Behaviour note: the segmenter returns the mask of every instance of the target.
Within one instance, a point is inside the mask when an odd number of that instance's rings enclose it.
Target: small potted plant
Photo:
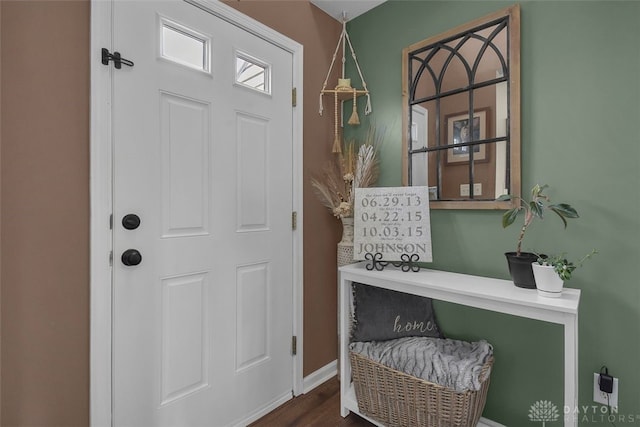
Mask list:
[[[533,272],[539,296],[550,297],[561,297],[564,282],[570,280],[575,269],[583,264],[588,259],[598,252],[594,249],[575,263],[568,260],[565,253],[549,256],[543,255],[539,255],[537,261],[532,264]]]
[[[566,203],[552,204],[548,196],[543,192],[549,186],[536,184],[531,191],[531,200],[526,200],[522,198],[509,195],[500,196],[498,200],[505,201],[513,200],[515,203],[515,207],[505,212],[502,218],[502,225],[505,228],[514,223],[520,212],[524,212],[524,221],[518,237],[516,251],[505,253],[508,263],[510,273],[513,281],[516,286],[526,288],[536,289],[536,283],[532,271],[531,264],[538,259],[538,254],[527,252],[522,252],[522,244],[526,231],[535,218],[544,219],[545,210],[555,213],[563,222],[566,229],[567,223],[567,219],[580,217],[573,207]]]

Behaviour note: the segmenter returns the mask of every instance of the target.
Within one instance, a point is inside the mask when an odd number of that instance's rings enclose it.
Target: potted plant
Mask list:
[[[509,195],[502,195],[497,199],[503,201],[514,201],[515,207],[507,211],[503,214],[502,221],[503,229],[514,223],[520,212],[524,212],[524,221],[519,234],[515,252],[507,252],[505,255],[508,261],[509,270],[514,284],[519,287],[535,289],[536,285],[531,266],[538,258],[538,254],[527,252],[522,252],[522,244],[526,231],[535,218],[544,219],[545,210],[555,213],[563,222],[566,229],[567,223],[567,219],[580,217],[573,207],[566,203],[552,204],[550,198],[543,192],[549,186],[536,184],[531,191],[531,200],[526,200],[520,197]]]
[[[539,296],[550,297],[561,297],[564,282],[571,279],[573,271],[598,252],[594,249],[584,256],[576,263],[567,260],[565,253],[549,256],[543,255],[539,255],[537,261],[532,263],[532,267]]]

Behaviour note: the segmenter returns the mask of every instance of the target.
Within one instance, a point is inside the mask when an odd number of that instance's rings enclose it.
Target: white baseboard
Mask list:
[[[261,418],[271,412],[285,403],[292,399],[292,393],[289,392],[278,398],[269,404],[259,409],[245,417],[241,420],[232,424],[235,427],[244,427]]]
[[[505,427],[505,426],[499,423],[489,420],[485,418],[481,417],[477,425],[477,427]]]
[[[305,394],[337,375],[337,360],[335,360],[307,376],[303,380],[303,394]]]

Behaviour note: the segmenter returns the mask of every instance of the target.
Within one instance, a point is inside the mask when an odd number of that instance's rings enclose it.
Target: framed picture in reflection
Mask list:
[[[455,147],[447,149],[446,164],[461,164],[468,163],[470,159],[470,150],[473,150],[473,158],[474,162],[483,161],[488,161],[487,144],[482,144],[470,146],[461,145],[468,142],[486,139],[488,109],[479,109],[474,111],[472,124],[470,123],[468,111],[445,116],[446,130],[446,143]],[[460,144],[459,148],[455,146]]]

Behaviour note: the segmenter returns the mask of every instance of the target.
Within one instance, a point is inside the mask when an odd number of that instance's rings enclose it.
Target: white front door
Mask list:
[[[113,424],[117,426],[230,426],[292,395],[293,373],[291,342],[293,320],[292,149],[292,54],[195,6],[179,1],[114,1],[114,47],[136,65],[114,70],[113,85]]]

